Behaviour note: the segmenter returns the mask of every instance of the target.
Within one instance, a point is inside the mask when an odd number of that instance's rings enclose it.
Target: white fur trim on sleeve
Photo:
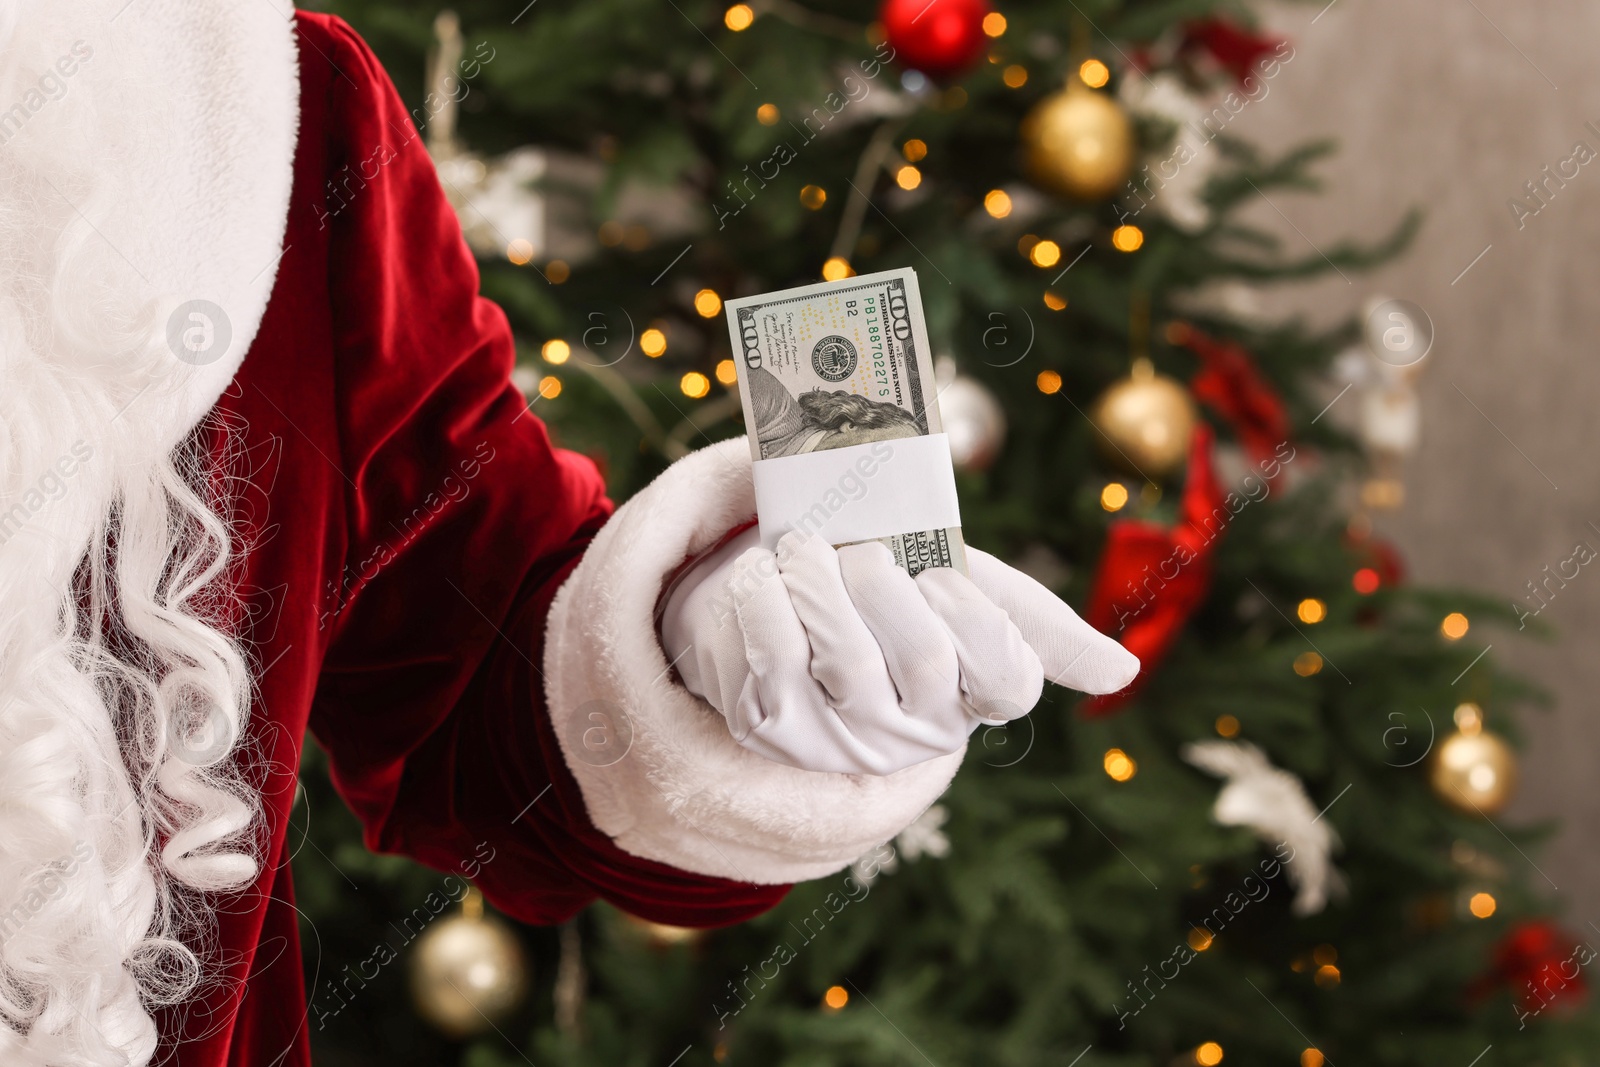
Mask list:
[[[705,448],[680,460],[614,514],[556,597],[548,620],[545,672],[549,710],[568,765],[581,788],[591,820],[626,852],[695,873],[759,884],[782,884],[817,878],[841,869],[910,824],[944,792],[962,760],[959,752],[882,777],[803,771],[775,763],[744,749],[733,740],[721,714],[677,683],[655,633],[654,610],[664,581],[678,566],[754,515],[751,461],[744,437]]]

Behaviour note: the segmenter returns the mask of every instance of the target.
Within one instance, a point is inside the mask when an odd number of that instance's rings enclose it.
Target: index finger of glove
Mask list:
[[[1111,638],[1099,632],[1040,583],[989,554],[967,546],[970,579],[990,600],[1003,609],[1039,658],[1047,680],[1086,693],[1098,695],[1119,691],[1133,681],[1140,669],[1139,659]]]

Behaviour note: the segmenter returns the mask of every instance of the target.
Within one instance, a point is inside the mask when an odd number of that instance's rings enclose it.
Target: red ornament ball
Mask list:
[[[1495,947],[1487,985],[1503,983],[1524,1008],[1536,1013],[1552,1003],[1568,1007],[1582,1000],[1587,992],[1587,983],[1581,969],[1595,958],[1595,952],[1585,943],[1564,933],[1546,920],[1529,920],[1512,927]]]
[[[950,76],[966,69],[981,55],[987,43],[982,21],[992,10],[986,0],[885,0],[878,15],[889,44],[894,50],[897,62],[936,77]]]

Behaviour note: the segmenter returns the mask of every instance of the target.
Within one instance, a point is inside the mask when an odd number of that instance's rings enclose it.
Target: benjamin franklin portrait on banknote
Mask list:
[[[794,396],[778,378],[760,367],[747,373],[753,410],[754,432],[766,457],[786,456],[877,441],[920,436],[923,432],[913,415],[892,402],[877,402],[844,390],[809,389]]]

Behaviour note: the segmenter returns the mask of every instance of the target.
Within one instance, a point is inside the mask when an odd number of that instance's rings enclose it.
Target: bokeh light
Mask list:
[[[1091,58],[1084,61],[1079,68],[1079,77],[1087,85],[1092,88],[1101,88],[1108,82],[1110,74],[1108,66],[1099,59]]]
[[[1043,268],[1051,268],[1059,262],[1061,254],[1060,247],[1056,242],[1049,240],[1041,240],[1034,244],[1028,254],[1031,262],[1036,266]]]
[[[694,305],[698,314],[705,318],[711,318],[717,315],[722,307],[722,301],[719,295],[712,289],[706,288],[698,291],[694,298]]]
[[[1124,751],[1118,748],[1111,748],[1105,753],[1103,759],[1103,766],[1107,775],[1117,782],[1124,782],[1130,780],[1135,774],[1137,770],[1137,764]]]
[[[821,273],[824,279],[828,281],[835,281],[852,276],[856,273],[846,259],[839,257],[830,257],[823,265]]]

